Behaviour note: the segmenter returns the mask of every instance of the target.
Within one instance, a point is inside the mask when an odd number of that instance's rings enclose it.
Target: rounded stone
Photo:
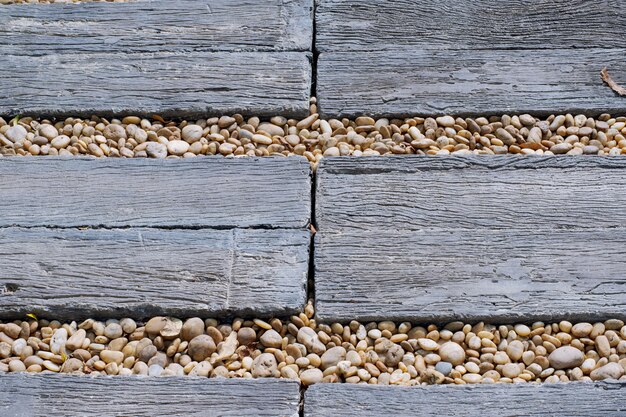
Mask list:
[[[123,331],[121,325],[117,323],[111,323],[106,326],[104,331],[104,335],[111,340],[114,339],[121,337],[123,335]]]
[[[419,338],[417,341],[419,346],[424,350],[429,351],[434,351],[438,349],[439,347],[438,343],[433,340],[425,338]]]
[[[61,149],[66,147],[70,144],[71,140],[69,136],[63,135],[59,135],[51,141],[51,145],[55,148],[57,149]]]
[[[181,336],[184,341],[189,341],[198,336],[204,333],[205,329],[205,325],[203,320],[196,317],[186,320],[182,327],[181,332]]]
[[[155,335],[159,333],[165,326],[167,323],[167,318],[165,317],[158,316],[152,318],[146,323],[145,328],[146,333],[150,334],[151,335]]]
[[[186,126],[182,130],[182,139],[190,144],[195,142],[201,139],[203,134],[203,129],[200,125],[191,124]]]
[[[519,365],[515,363],[508,363],[503,366],[502,371],[502,375],[508,378],[514,378],[518,377],[521,373],[521,370]]]
[[[435,370],[439,372],[445,376],[448,376],[452,370],[453,369],[453,365],[451,363],[443,361],[439,361],[435,366]]]
[[[119,365],[121,365],[123,360],[124,360],[124,355],[122,352],[109,350],[102,350],[99,355],[102,360],[107,364],[111,363],[115,363]]]
[[[166,146],[158,142],[149,142],[146,146],[146,152],[149,157],[154,158],[162,158],[160,159],[167,157],[167,152],[168,150]]]
[[[9,371],[12,372],[22,372],[26,371],[26,367],[22,361],[18,360],[11,360],[8,365]]]
[[[211,336],[205,334],[194,337],[189,343],[188,350],[188,354],[196,361],[200,362],[207,358],[213,353],[215,352],[216,348],[215,342]]]
[[[332,366],[336,366],[338,362],[345,360],[347,352],[345,348],[341,346],[336,346],[327,350],[321,357],[321,365],[322,371]]]
[[[619,379],[624,373],[624,369],[619,363],[611,362],[591,372],[590,376],[592,380],[597,381],[607,379]]]
[[[27,135],[27,131],[23,126],[19,125],[14,125],[16,126],[12,126],[6,131],[5,135],[11,142],[15,143],[19,143],[24,141]]]
[[[300,379],[302,384],[306,386],[309,386],[316,383],[320,383],[323,379],[324,376],[321,370],[314,368],[303,371],[300,375]]]
[[[584,358],[584,354],[580,350],[575,348],[571,346],[563,346],[556,349],[548,356],[548,360],[551,367],[557,369],[565,369],[577,367],[583,364]]]
[[[261,335],[260,340],[263,346],[270,348],[281,348],[282,344],[282,338],[279,333],[272,329],[266,331]]]
[[[442,360],[450,363],[455,366],[460,365],[465,361],[465,351],[460,345],[455,342],[446,342],[439,347],[438,353]]]
[[[52,125],[44,124],[46,125],[41,125],[39,128],[39,135],[43,136],[49,140],[51,140],[58,136],[59,134],[58,130],[53,126]]]
[[[256,331],[253,329],[249,327],[243,327],[238,330],[237,334],[237,338],[240,345],[247,345],[256,341]]]
[[[82,371],[84,366],[83,362],[79,359],[75,358],[68,358],[63,364],[60,371],[63,373],[71,373],[75,372]]]
[[[274,355],[270,353],[263,353],[255,358],[252,365],[251,373],[254,378],[265,377],[275,377],[279,376],[279,372],[277,368],[277,364],[276,359]]]
[[[189,150],[190,144],[182,140],[173,140],[167,143],[167,150],[168,150],[170,154],[180,156],[186,153]]]
[[[104,129],[102,135],[107,139],[117,141],[120,139],[126,139],[127,137],[126,130],[121,125],[113,124],[108,124]]]

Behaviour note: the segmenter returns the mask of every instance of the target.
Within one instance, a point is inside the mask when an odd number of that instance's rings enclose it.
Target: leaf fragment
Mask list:
[[[613,80],[611,76],[609,75],[607,67],[604,67],[601,71],[601,77],[603,81],[604,82],[616,93],[621,96],[626,96],[626,88],[625,88],[621,86]]]

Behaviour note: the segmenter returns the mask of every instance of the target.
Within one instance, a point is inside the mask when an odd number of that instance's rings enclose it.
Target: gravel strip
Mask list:
[[[388,321],[365,323],[353,321],[348,324],[316,324],[313,303],[308,303],[304,312],[285,321],[274,319],[269,321],[236,319],[222,323],[214,319],[154,317],[143,323],[128,319],[100,321],[89,319],[81,323],[29,319],[0,323],[0,372],[65,373],[104,375],[196,376],[245,378],[278,377],[300,380],[305,386],[320,382],[336,382],[404,385],[589,381],[612,379],[626,380],[626,327],[623,321],[614,319],[596,323],[537,323],[498,326],[482,323],[471,325],[456,321],[443,326],[430,325],[426,327]]]
[[[97,117],[89,119],[69,118],[62,121],[39,120],[27,117],[8,122],[0,117],[0,155],[89,155],[97,157],[113,157],[184,158],[202,155],[222,155],[226,157],[283,155],[303,155],[315,166],[325,156],[367,156],[397,154],[443,155],[485,154],[566,155],[626,155],[626,117],[613,117],[606,113],[594,118],[583,115],[552,115],[544,119],[538,119],[529,115],[468,118],[445,116],[435,118],[375,119],[365,116],[354,119],[320,119],[317,109],[316,99],[312,97],[309,116],[301,121],[278,116],[262,122],[258,117],[245,118],[239,114],[192,121],[168,122],[155,115],[151,120],[133,116],[109,120]]]

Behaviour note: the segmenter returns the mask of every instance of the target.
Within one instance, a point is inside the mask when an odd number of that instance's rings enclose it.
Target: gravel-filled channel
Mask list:
[[[560,155],[620,155],[626,153],[626,117],[603,114],[596,118],[569,114],[551,115],[546,118],[537,118],[527,114],[469,118],[446,116],[396,119],[361,117],[354,119],[321,119],[317,111],[316,99],[312,97],[309,116],[301,120],[289,119],[278,115],[262,122],[257,116],[247,118],[237,114],[198,120],[168,121],[156,115],[150,118],[128,116],[117,119],[69,117],[63,120],[48,120],[25,117],[8,120],[0,118],[0,155],[42,156],[47,155],[90,155],[95,157],[184,158],[206,155],[221,155],[229,157],[282,155],[304,155],[314,166],[325,156],[368,156],[398,154],[440,155],[491,154]]]
[[[127,318],[103,321],[88,319],[80,323],[39,320],[33,317],[0,324],[0,372],[64,373],[102,375],[194,376],[240,378],[290,378],[308,385],[320,382],[336,382],[401,385],[594,381],[609,379],[626,380],[626,326],[622,320],[614,319],[592,323],[573,323],[567,322],[506,325],[453,323],[423,326],[387,321],[363,323],[358,322],[322,324],[315,321],[313,304],[309,302],[303,313],[285,320],[236,319],[226,322],[210,319],[193,318],[153,317],[144,322]]]

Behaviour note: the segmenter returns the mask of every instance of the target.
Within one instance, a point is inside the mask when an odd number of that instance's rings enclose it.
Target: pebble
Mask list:
[[[167,143],[167,149],[169,153],[179,156],[184,154],[188,151],[190,146],[187,142],[180,140],[172,140]]]
[[[556,349],[548,356],[548,360],[551,367],[557,369],[564,369],[577,367],[583,364],[584,358],[584,354],[580,350],[570,346],[564,346]]]
[[[200,126],[193,124],[185,126],[182,130],[182,139],[190,144],[194,143],[198,141],[202,138],[204,129]]]
[[[271,348],[280,348],[282,344],[282,338],[279,333],[274,330],[275,329],[271,329],[266,331],[261,335],[260,340],[262,344],[266,347]]]
[[[276,359],[274,355],[270,353],[263,353],[254,359],[251,372],[253,378],[268,377],[277,377],[279,374]]]
[[[195,318],[191,318],[185,321],[181,329],[181,336],[184,341],[190,341],[194,338],[204,333],[205,329],[205,324],[203,320],[197,317]]]
[[[300,380],[303,385],[308,386],[318,383],[322,382],[324,376],[321,370],[314,368],[306,370],[300,374]]]
[[[451,372],[453,368],[453,366],[451,363],[443,361],[439,361],[435,366],[435,370],[439,372],[445,376],[448,376]]]
[[[163,158],[167,157],[168,152],[168,148],[164,145],[160,143],[156,142],[152,142],[148,143],[145,149],[148,156],[152,158]]]
[[[620,364],[611,362],[605,365],[596,369],[589,374],[592,380],[596,381],[608,379],[619,379],[624,373],[624,368]]]
[[[188,349],[189,354],[193,360],[197,361],[201,361],[209,357],[216,350],[216,346],[212,336],[202,334],[195,337],[189,342]]]
[[[23,142],[26,138],[28,132],[23,126],[19,125],[15,125],[10,127],[5,133],[5,135],[11,142],[15,143],[19,143]]]
[[[465,361],[466,354],[464,349],[458,344],[454,342],[447,342],[439,347],[438,353],[442,360],[450,363],[455,366],[460,365]]]
[[[323,371],[330,367],[335,366],[341,361],[345,360],[347,352],[345,348],[341,346],[336,346],[326,350],[321,357],[321,367]]]

